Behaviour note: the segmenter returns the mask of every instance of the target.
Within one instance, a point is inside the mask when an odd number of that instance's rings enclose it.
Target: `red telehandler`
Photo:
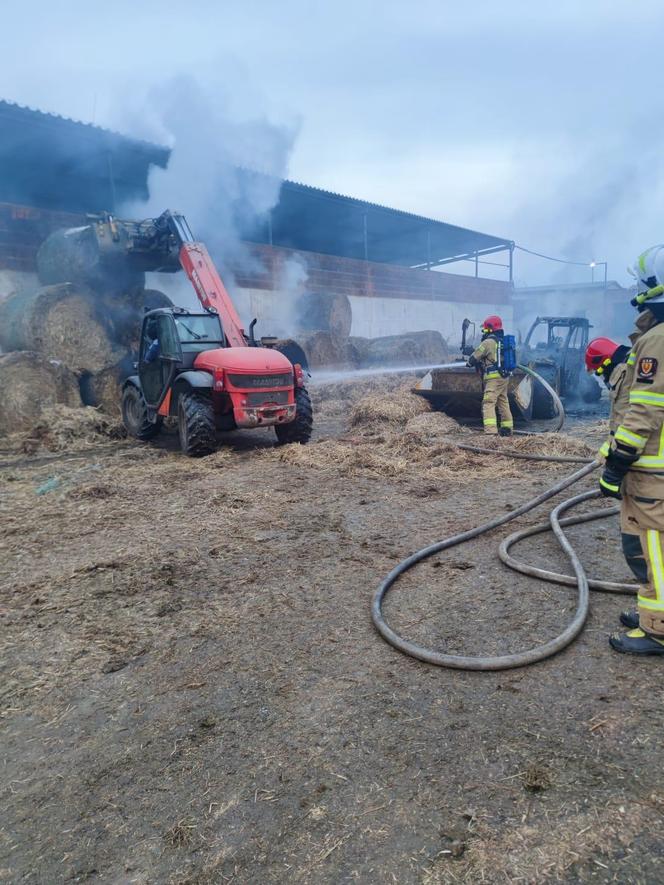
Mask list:
[[[204,310],[197,312],[175,307],[152,309],[144,315],[136,373],[125,380],[122,391],[122,421],[131,435],[144,441],[156,437],[166,416],[177,416],[182,451],[189,456],[205,456],[216,448],[216,431],[274,426],[279,443],[306,443],[311,436],[313,423],[311,402],[305,386],[303,368],[275,349],[258,345],[254,337],[255,319],[246,335],[235,307],[204,244],[195,241],[184,216],[167,210],[158,218],[139,223],[121,221],[109,216],[93,225],[100,260],[116,264],[119,254],[127,265],[142,269],[171,272],[181,267],[187,275]]]

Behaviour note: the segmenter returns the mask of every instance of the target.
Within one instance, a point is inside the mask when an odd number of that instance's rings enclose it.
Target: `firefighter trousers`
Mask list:
[[[621,506],[621,528],[625,558],[640,584],[637,600],[640,626],[645,632],[664,637],[664,500],[624,494]],[[639,565],[638,549],[632,535],[630,540],[630,533],[638,532],[644,567]]]
[[[513,429],[513,420],[509,405],[507,394],[509,379],[499,375],[495,377],[489,377],[484,382],[484,387],[482,405],[482,412],[484,432],[488,434],[497,434],[498,428],[496,413],[498,413],[501,427]]]

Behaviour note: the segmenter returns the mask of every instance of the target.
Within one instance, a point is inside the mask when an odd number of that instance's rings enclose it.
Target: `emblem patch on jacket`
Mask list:
[[[655,358],[644,357],[639,360],[637,372],[637,380],[643,382],[652,381],[657,372],[658,362]]]

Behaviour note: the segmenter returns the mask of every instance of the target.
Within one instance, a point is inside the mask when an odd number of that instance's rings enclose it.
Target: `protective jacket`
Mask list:
[[[626,411],[629,400],[629,387],[631,379],[627,377],[633,374],[627,363],[623,362],[616,366],[613,370],[608,381],[608,385],[611,408],[609,423],[609,429],[612,436],[621,422],[622,418]]]
[[[469,359],[469,363],[480,367],[485,381],[495,378],[501,377],[498,364],[498,349],[499,345],[497,335],[490,334],[482,340]]]
[[[611,406],[609,418],[609,438],[601,447],[598,454],[603,457],[607,456],[616,430],[620,425],[629,405],[629,392],[633,380],[635,363],[634,346],[643,333],[638,327],[639,323],[644,321],[639,317],[637,328],[629,337],[632,347],[626,359],[613,368],[607,382]]]
[[[649,311],[644,311],[637,324],[646,329],[635,342],[626,364],[626,372],[620,389],[621,399],[623,387],[627,394],[627,406],[622,416],[618,413],[612,448],[619,444],[635,450],[639,457],[631,466],[625,480],[623,492],[628,495],[664,500],[664,324],[659,323]]]

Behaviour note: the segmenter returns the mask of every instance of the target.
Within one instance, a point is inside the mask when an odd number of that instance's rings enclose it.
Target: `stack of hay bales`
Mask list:
[[[438,331],[428,330],[374,338],[351,337],[352,308],[347,295],[323,293],[302,294],[295,306],[298,326],[297,343],[305,353],[310,369],[343,369],[406,366],[432,366],[448,360],[448,349],[444,338]]]
[[[346,369],[359,367],[359,357],[349,338],[352,324],[352,308],[347,295],[317,292],[302,295],[298,300],[295,307],[298,328],[297,343],[305,353],[309,367],[313,369],[326,368]]]
[[[389,367],[400,366],[409,367],[432,366],[445,362],[450,357],[446,342],[440,332],[432,330],[415,332],[408,332],[397,335],[379,337],[371,339],[354,337],[349,339],[350,345],[354,347],[360,356],[362,367]]]
[[[0,303],[0,386],[0,437],[25,428],[47,409],[59,404],[71,406],[92,405],[115,417],[120,415],[120,384],[131,371],[136,358],[143,310],[172,304],[165,294],[144,288],[144,275],[131,272],[110,275],[99,267],[89,249],[84,227],[70,231],[57,231],[44,242],[37,256],[38,275],[42,286],[32,291],[19,291]]]
[[[78,377],[58,360],[50,360],[40,353],[29,351],[20,351],[0,355],[0,436],[30,429],[46,408],[61,404],[74,407],[81,405]]]

